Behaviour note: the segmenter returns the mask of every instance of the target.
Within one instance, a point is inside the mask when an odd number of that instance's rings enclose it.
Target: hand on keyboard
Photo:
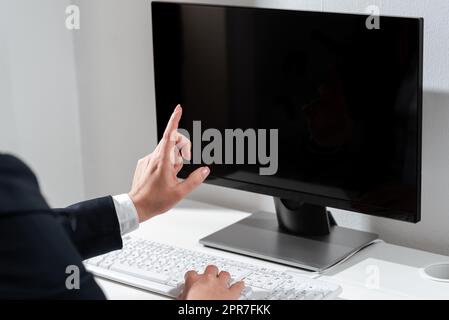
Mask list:
[[[242,300],[310,300],[331,299],[337,297],[341,291],[341,287],[335,284],[310,278],[305,275],[275,270],[200,252],[189,250],[147,240],[125,236],[124,240],[123,249],[115,251],[86,260],[86,268],[98,276],[102,277],[175,298],[200,299],[233,299],[238,298]],[[232,290],[227,285],[232,282],[244,280],[245,287],[242,292],[243,283],[236,282]],[[210,264],[217,267],[210,267],[202,274],[197,274]],[[185,276],[187,270],[195,270],[187,273],[187,280]],[[185,290],[182,289],[186,281]]]
[[[226,271],[219,272],[218,268],[213,265],[208,265],[203,274],[199,274],[195,271],[188,271],[185,276],[185,284],[179,298],[185,300],[236,300],[240,297],[244,287],[243,281],[239,281],[232,284],[232,281],[230,273]]]

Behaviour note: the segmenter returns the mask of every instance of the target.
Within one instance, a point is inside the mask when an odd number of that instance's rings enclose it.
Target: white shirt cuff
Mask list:
[[[114,204],[119,223],[120,227],[121,235],[128,233],[137,229],[139,225],[139,220],[138,216],[137,211],[133,203],[128,194],[122,194],[118,195],[112,196]]]

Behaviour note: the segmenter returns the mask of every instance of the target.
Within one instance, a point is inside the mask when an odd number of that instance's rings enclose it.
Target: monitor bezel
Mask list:
[[[418,38],[419,46],[417,86],[418,87],[417,98],[417,177],[416,185],[417,187],[416,212],[402,211],[384,207],[375,206],[364,203],[299,191],[274,187],[217,176],[212,171],[204,183],[218,186],[276,197],[301,201],[322,206],[390,219],[398,220],[413,223],[418,223],[421,219],[421,199],[422,189],[421,185],[422,175],[422,129],[423,89],[424,23],[424,18],[420,17],[409,17],[380,15],[379,18],[411,19],[418,22],[419,30]],[[258,11],[263,11],[267,10],[275,12],[295,12],[324,15],[355,16],[369,16],[368,14],[331,12],[325,12],[301,10],[280,9],[257,7],[194,3],[190,3],[151,1],[151,13],[153,18],[154,12],[154,7],[159,5],[168,6],[186,6],[209,7],[248,9]],[[154,77],[156,118],[158,113],[156,71],[154,68]],[[177,177],[185,179],[190,172],[182,168]],[[353,206],[359,204],[373,210],[369,212],[359,210]],[[374,212],[376,210],[385,210],[389,215]],[[161,139],[159,127],[157,129],[158,141]],[[152,24],[153,40],[155,35]],[[154,57],[154,47],[153,49],[153,59]]]

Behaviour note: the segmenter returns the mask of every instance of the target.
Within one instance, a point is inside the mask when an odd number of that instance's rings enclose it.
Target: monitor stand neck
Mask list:
[[[274,201],[277,218],[279,226],[283,231],[299,236],[323,236],[328,235],[331,231],[331,227],[337,225],[331,214],[326,207],[317,205],[310,204],[298,201],[283,199],[274,197]]]

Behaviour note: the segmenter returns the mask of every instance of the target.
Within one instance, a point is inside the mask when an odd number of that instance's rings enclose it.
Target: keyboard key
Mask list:
[[[87,260],[86,262],[89,264],[97,266],[102,260],[103,262],[104,256],[105,255],[99,255],[101,256],[94,257]]]
[[[86,260],[86,268],[99,276],[136,286],[151,291],[172,297],[177,297],[181,291],[184,281],[184,276],[187,271],[192,270],[202,273],[207,265],[216,265],[220,271],[225,270],[231,274],[232,282],[243,280],[246,286],[241,295],[240,299],[244,300],[261,299],[316,300],[336,297],[342,289],[337,285],[293,273],[289,271],[278,271],[211,255],[175,247],[146,240],[136,239],[128,235],[124,241],[124,248],[107,254]],[[124,274],[126,278],[121,277],[117,273]]]
[[[253,293],[253,291],[251,287],[245,287],[241,293],[241,295],[239,299],[240,300],[249,300]]]
[[[102,261],[98,263],[98,266],[106,269],[110,269],[109,268],[114,262],[114,261],[107,258]]]
[[[169,277],[160,273],[155,273],[151,271],[141,269],[126,265],[122,264],[113,264],[110,268],[110,270],[121,272],[139,278],[164,284],[168,282],[169,278]]]

